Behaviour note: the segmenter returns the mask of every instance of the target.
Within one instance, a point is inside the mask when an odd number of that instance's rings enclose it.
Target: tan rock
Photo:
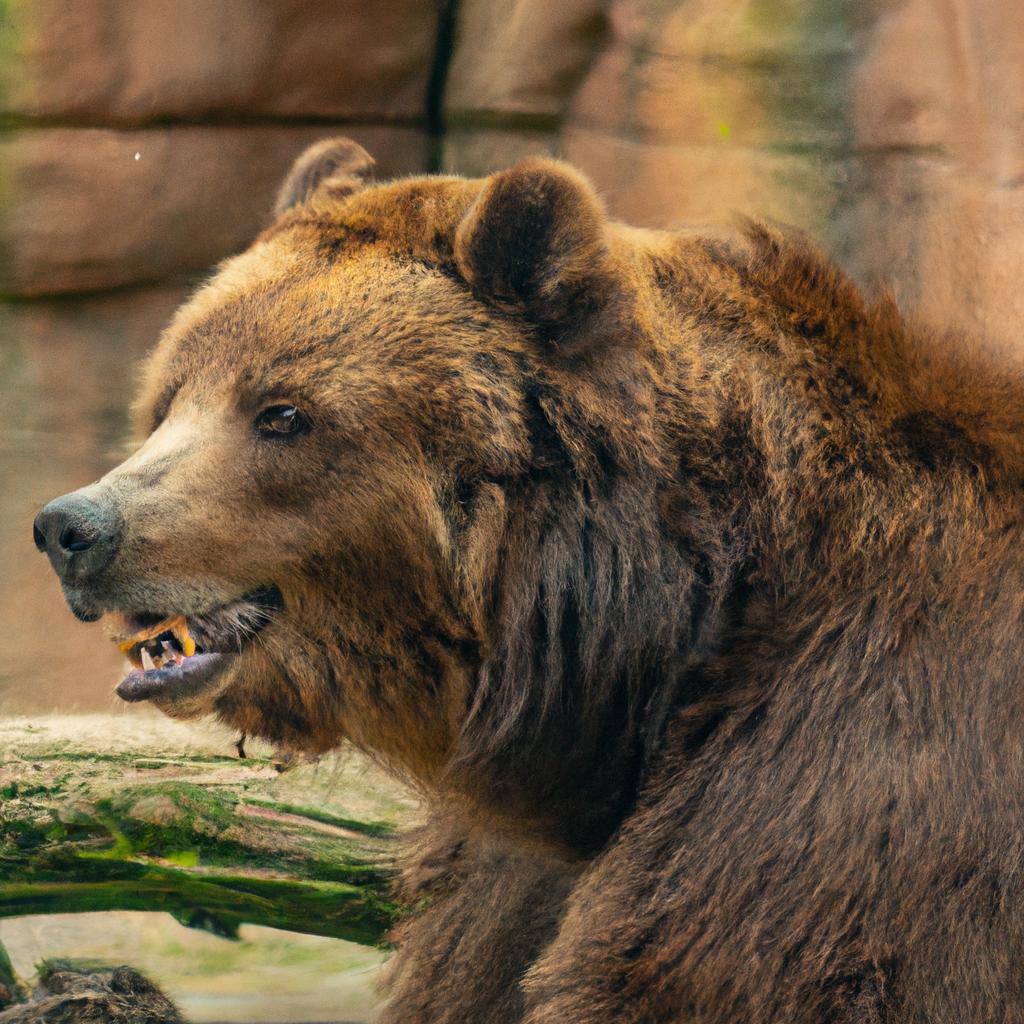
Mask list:
[[[740,149],[722,142],[717,145],[658,145],[629,141],[614,135],[577,128],[566,130],[563,140],[564,156],[584,170],[596,184],[614,216],[639,225],[662,228],[699,224],[728,224],[739,215],[766,217],[806,227],[820,237],[827,235],[830,218],[847,174],[844,166],[815,154],[796,154]]]
[[[1024,319],[1024,291],[1020,286],[1020,269],[1024,264],[1024,187],[993,188],[989,180],[959,165],[929,154],[896,152],[865,157],[857,192],[845,206],[834,230],[849,240],[845,261],[861,280],[880,283],[892,289],[903,307],[942,329],[959,329],[992,341],[998,347],[1024,354],[1020,326]]]
[[[1024,262],[1024,6],[1015,0],[996,0],[984,4],[955,0],[941,7],[925,0],[876,0],[873,29],[865,35],[851,99],[854,138],[863,163],[859,192],[844,214],[854,268],[892,284],[907,305],[941,326],[958,326],[1023,350],[1019,326],[1024,318],[1024,294],[1019,286],[1019,271]]]
[[[122,132],[98,129],[45,129],[16,132],[0,140],[0,169],[8,197],[0,213],[0,293],[30,295],[101,289],[165,278],[203,269],[246,244],[266,220],[278,184],[295,156],[315,140],[333,134],[349,134],[376,155],[382,175],[401,174],[423,169],[426,142],[419,130],[402,128],[226,127],[174,127]]]
[[[116,705],[113,688],[119,680],[124,659],[98,626],[79,623],[67,610],[57,581],[45,557],[35,550],[31,537],[31,520],[49,499],[96,479],[122,459],[128,433],[127,408],[134,396],[136,367],[187,292],[183,286],[120,291],[109,296],[0,304],[0,432],[6,440],[0,447],[0,623],[5,668],[0,683],[0,714],[108,709]]]
[[[334,0],[326,5],[298,0],[147,0],[143,3],[114,0],[34,0],[12,6],[7,42],[12,51],[0,70],[4,110],[20,116],[90,121],[143,121],[158,118],[198,119],[214,115],[312,116],[328,118],[422,118],[434,53],[439,5],[412,0],[370,4],[354,0]]]
[[[457,122],[468,114],[481,114],[555,118],[561,114],[602,41],[604,27],[603,0],[512,0],[496,3],[491,0],[462,0],[457,9],[456,46],[449,69],[445,99],[446,113]]]
[[[994,184],[1013,182],[1024,174],[1024,6],[1015,0],[995,0],[983,4],[959,0],[940,6],[926,0],[874,0],[878,9],[872,31],[865,35],[852,96],[854,137],[859,149],[929,148],[991,177]]]
[[[527,156],[544,155],[558,155],[560,148],[559,134],[553,130],[479,129],[463,129],[453,128],[445,135],[442,165],[444,171],[472,176],[483,176],[508,167]]]
[[[656,0],[613,0],[610,10],[611,30],[606,48],[586,76],[571,107],[569,120],[575,125],[622,133],[638,141],[766,147],[789,150],[815,148],[833,150],[843,145],[847,134],[846,99],[854,49],[853,34],[840,6],[834,10],[802,1],[784,5],[751,4],[745,0],[695,0],[667,5]]]
[[[856,142],[860,148],[941,147],[951,140],[956,87],[949,77],[948,63],[941,55],[949,53],[951,26],[920,3],[905,5],[901,11],[884,11],[875,23],[874,30],[866,37],[864,51],[856,72],[852,97]]]

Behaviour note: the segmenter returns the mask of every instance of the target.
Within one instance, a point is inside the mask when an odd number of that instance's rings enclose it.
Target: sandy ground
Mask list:
[[[173,720],[146,706],[134,706],[118,702],[121,706],[110,713],[13,715],[0,716],[0,750],[14,748],[28,752],[34,749],[52,749],[56,746],[87,749],[103,752],[138,749],[149,752],[234,754],[233,734],[214,723],[186,723]]]

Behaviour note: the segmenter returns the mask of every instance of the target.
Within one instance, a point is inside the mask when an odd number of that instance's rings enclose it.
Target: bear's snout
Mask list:
[[[33,538],[37,548],[47,554],[54,569],[63,584],[86,585],[108,567],[117,552],[121,536],[121,515],[109,503],[102,505],[77,491],[51,500],[36,517],[33,526]]]

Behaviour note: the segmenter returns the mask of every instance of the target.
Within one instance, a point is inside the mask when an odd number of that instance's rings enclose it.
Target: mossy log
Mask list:
[[[268,756],[230,757],[199,750],[173,752],[173,743],[141,742],[125,734],[101,745],[39,727],[13,727],[8,721],[0,731],[0,916],[118,910],[167,911],[182,923],[232,938],[245,922],[381,946],[399,911],[391,893],[393,827],[410,803],[371,768],[353,761],[301,766],[281,776]]]
[[[0,942],[0,1012],[12,1003],[20,1001],[28,996],[29,992],[28,988],[17,975],[6,949]]]

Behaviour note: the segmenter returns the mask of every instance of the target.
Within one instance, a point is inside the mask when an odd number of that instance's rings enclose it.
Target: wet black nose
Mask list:
[[[120,523],[118,514],[77,493],[72,493],[53,500],[38,514],[33,525],[33,539],[38,549],[47,553],[55,571],[63,581],[84,582],[107,567],[116,552],[120,533]]]

